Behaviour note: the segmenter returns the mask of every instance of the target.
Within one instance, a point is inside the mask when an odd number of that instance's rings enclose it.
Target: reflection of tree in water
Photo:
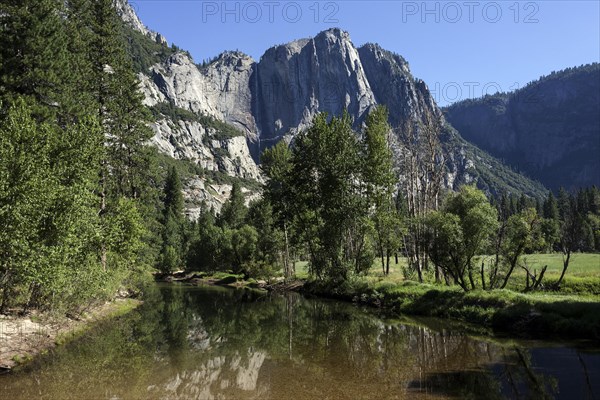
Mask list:
[[[432,394],[445,394],[467,399],[472,398],[501,399],[506,398],[539,400],[546,399],[554,399],[557,394],[557,379],[536,371],[531,364],[531,356],[527,351],[519,348],[509,349],[503,349],[495,347],[495,356],[489,359],[489,365],[481,364],[478,369],[465,370],[450,368],[441,371],[429,373],[420,381],[415,381],[412,385],[414,389]]]
[[[262,350],[269,357],[266,364],[271,373],[282,375],[280,370],[293,369],[298,376],[281,378],[288,381],[287,390],[300,381],[321,383],[327,387],[327,381],[338,381],[342,377],[354,383],[344,383],[350,393],[353,385],[368,390],[371,386],[373,393],[421,392],[426,393],[453,393],[463,396],[485,395],[491,398],[502,395],[502,385],[487,366],[503,357],[499,348],[488,343],[474,341],[462,335],[454,335],[447,332],[435,332],[421,327],[386,323],[345,303],[316,301],[307,301],[294,293],[283,296],[257,295],[247,291],[213,292],[208,299],[204,294],[199,294],[191,300],[198,302],[198,307],[190,306],[197,311],[196,318],[205,325],[196,329],[209,337],[211,351],[227,355],[233,348],[239,355],[249,348]],[[227,388],[235,380],[225,379]],[[260,376],[258,369],[253,376]],[[222,295],[231,298],[224,301]]]
[[[37,398],[42,391],[48,399],[112,398],[127,399],[280,399],[346,398],[401,399],[426,398],[430,396],[497,399],[502,398],[541,399],[555,394],[555,382],[535,368],[535,359],[528,351],[510,349],[445,331],[437,332],[423,327],[384,321],[347,303],[307,300],[295,294],[277,295],[219,288],[190,288],[169,286],[148,294],[141,309],[115,323],[105,324],[98,332],[61,349],[40,368],[31,367],[31,372],[0,386],[0,392],[14,399]]]
[[[531,361],[531,355],[525,350],[516,348],[509,353],[504,352],[504,361],[503,370],[500,376],[503,383],[506,388],[505,391],[509,393],[511,397],[519,399],[554,399],[557,393],[558,383],[556,379],[535,371]]]
[[[185,288],[175,286],[169,290],[161,290],[164,305],[160,320],[163,331],[164,342],[160,349],[168,355],[171,363],[176,366],[180,367],[185,354],[188,350],[188,333],[190,329],[189,322],[192,312],[187,306],[186,292]]]
[[[269,393],[273,398],[288,392],[305,392],[310,397],[327,395],[350,397],[359,393],[361,397],[393,397],[398,395],[443,394],[465,398],[485,397],[490,399],[510,397],[529,399],[550,397],[555,392],[556,382],[531,368],[529,353],[523,350],[511,350],[445,331],[437,332],[418,326],[387,323],[348,304],[338,302],[308,301],[295,294],[280,296],[264,294],[258,295],[250,291],[230,291],[214,290],[195,293],[187,299],[186,307],[194,311],[187,339],[200,338],[204,345],[191,347],[213,354],[222,354],[222,365],[209,360],[208,365],[221,365],[219,373],[210,375],[215,380],[204,384],[218,389],[212,393],[230,393],[233,388],[240,390],[259,387],[262,394]],[[240,363],[249,384],[243,384],[236,377],[228,377],[226,371],[238,373]],[[261,362],[252,362],[253,353]],[[336,391],[343,381],[344,390]]]

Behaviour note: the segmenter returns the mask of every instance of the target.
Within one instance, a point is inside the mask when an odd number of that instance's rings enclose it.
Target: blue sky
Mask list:
[[[405,57],[414,75],[425,80],[440,105],[501,90],[507,91],[523,86],[528,82],[554,70],[600,61],[600,2],[596,1],[368,1],[226,1],[172,0],[129,0],[146,26],[167,36],[168,41],[190,51],[197,62],[213,57],[225,50],[241,50],[258,60],[268,47],[296,39],[314,36],[325,28],[338,27],[348,31],[354,44],[359,46],[367,42],[374,42]]]

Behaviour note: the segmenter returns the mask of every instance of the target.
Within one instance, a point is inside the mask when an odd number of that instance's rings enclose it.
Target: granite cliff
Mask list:
[[[422,119],[425,114],[442,115],[424,82],[412,76],[407,61],[373,43],[355,47],[346,31],[335,28],[321,32],[313,38],[302,39],[268,49],[258,61],[240,52],[225,52],[206,64],[196,65],[189,54],[176,48],[162,49],[152,65],[139,71],[146,104],[156,112],[154,141],[162,151],[176,158],[186,159],[200,164],[204,169],[255,182],[263,180],[258,166],[261,151],[281,140],[291,141],[295,135],[309,124],[316,113],[325,111],[335,116],[348,109],[358,129],[371,108],[378,104],[385,104],[390,110],[390,122],[394,128]],[[446,122],[440,137],[446,153],[447,166],[446,185],[452,189],[463,183],[475,182],[483,189],[490,192],[505,191],[537,196],[544,192],[543,186],[520,175],[467,142]],[[130,18],[125,22],[148,40],[156,41],[156,35]],[[205,193],[205,199],[218,208],[222,198],[213,198]],[[222,135],[219,129],[225,125],[240,133]],[[396,139],[392,147],[397,154],[403,150]],[[217,121],[220,125],[206,126],[206,121]]]

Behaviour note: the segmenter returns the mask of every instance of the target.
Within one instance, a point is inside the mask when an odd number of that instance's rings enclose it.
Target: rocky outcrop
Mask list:
[[[512,93],[489,96],[476,100],[468,100],[448,107],[445,111],[448,120],[468,140],[517,169],[540,181],[554,190],[562,186],[571,189],[600,184],[600,64],[596,63],[554,73],[531,83],[522,89]]]
[[[192,121],[175,121],[165,118],[154,123],[152,127],[155,133],[153,140],[160,151],[176,159],[185,159],[197,164],[207,171],[220,171],[232,176],[258,181],[262,180],[261,173],[249,153],[245,137],[239,136],[228,138],[215,138],[217,131],[213,128],[207,128],[200,123]]]
[[[186,52],[178,52],[170,56],[164,63],[152,66],[148,77],[142,78],[143,90],[146,95],[146,104],[153,105],[160,102],[169,101],[178,107],[217,118],[230,124],[240,129],[251,139],[257,130],[252,113],[252,95],[250,89],[250,79],[254,71],[255,62],[252,58],[239,52],[227,52],[220,55],[215,61],[203,68],[199,68]]]

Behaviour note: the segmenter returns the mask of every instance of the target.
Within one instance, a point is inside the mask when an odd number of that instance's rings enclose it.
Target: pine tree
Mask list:
[[[184,204],[181,181],[175,167],[171,167],[168,172],[165,184],[163,199],[164,208],[163,213],[163,242],[160,260],[160,269],[165,272],[169,272],[181,266],[184,258],[184,233],[185,227]]]
[[[97,103],[97,112],[104,129],[108,148],[105,164],[107,171],[104,181],[111,195],[137,198],[146,185],[149,157],[146,145],[151,136],[151,132],[147,125],[149,114],[142,104],[143,96],[139,89],[139,81],[133,70],[130,59],[125,51],[125,40],[122,30],[122,24],[113,6],[113,0],[96,0],[92,10],[93,20],[92,29],[93,33],[91,57],[94,80],[94,91]]]
[[[549,219],[557,221],[559,217],[559,213],[557,201],[552,192],[549,192],[547,197],[543,205],[543,217]]]
[[[68,77],[67,96],[72,100],[69,104],[70,114],[75,116],[84,115],[97,115],[96,97],[94,93],[94,76],[93,72],[94,60],[91,55],[95,53],[93,49],[95,45],[93,27],[93,0],[65,0],[66,8],[65,28],[68,39],[67,48],[70,58]]]
[[[140,208],[138,199],[142,193],[145,200],[157,198],[156,192],[148,189],[149,182],[158,180],[148,174],[152,152],[146,144],[150,134],[137,78],[125,49],[122,25],[111,0],[5,0],[0,3],[0,123],[3,148],[0,164],[0,215],[5,235],[0,238],[0,274],[4,274],[2,301],[16,296],[6,296],[21,289],[26,292],[18,297],[30,305],[69,301],[78,304],[103,290],[109,294],[127,273],[111,271],[122,266],[139,268],[142,254],[151,254],[141,240],[151,238],[144,227],[156,219],[149,207]],[[78,279],[80,284],[74,286],[73,279]]]
[[[559,227],[560,225],[558,204],[552,192],[549,192],[543,203],[541,215],[544,217],[541,223],[541,231],[545,241],[547,250],[551,251],[555,249],[555,246],[559,238]]]
[[[65,12],[64,2],[57,0],[5,0],[0,3],[0,100],[7,107],[18,97],[26,100],[38,121],[62,119],[73,113],[73,104],[78,104],[78,98],[70,88],[73,83],[72,74],[72,61],[73,55],[69,53],[68,43],[69,39],[64,18]]]
[[[171,167],[168,172],[165,183],[164,194],[164,206],[165,212],[171,212],[183,220],[184,204],[184,200],[182,191],[183,187],[176,168],[175,167]]]
[[[148,120],[148,113],[142,103],[142,95],[139,89],[139,83],[131,64],[131,60],[126,51],[122,22],[118,16],[111,0],[93,0],[88,5],[82,0],[73,1],[79,8],[80,25],[84,27],[89,25],[89,32],[82,34],[80,41],[73,41],[74,45],[88,43],[88,65],[82,63],[82,68],[90,71],[90,84],[85,86],[91,95],[93,112],[100,121],[105,141],[105,151],[101,163],[98,188],[99,206],[105,233],[110,231],[110,220],[109,215],[127,209],[122,207],[121,197],[137,200],[134,205],[139,210],[130,215],[137,214],[142,209],[146,225],[150,225],[156,216],[148,207],[141,209],[137,201],[143,192],[147,200],[155,197],[147,193],[151,191],[149,183],[156,180],[149,174],[153,151],[146,145],[152,134],[146,124]],[[104,269],[108,268],[109,260],[108,237],[102,239],[101,261]],[[153,253],[147,249],[138,253],[150,257]],[[124,261],[118,255],[112,259]],[[118,253],[118,246],[112,246]],[[151,235],[145,235],[151,240]]]
[[[241,190],[240,184],[234,181],[230,196],[227,202],[224,204],[218,221],[220,226],[235,229],[239,228],[242,226],[247,213],[244,196]]]

